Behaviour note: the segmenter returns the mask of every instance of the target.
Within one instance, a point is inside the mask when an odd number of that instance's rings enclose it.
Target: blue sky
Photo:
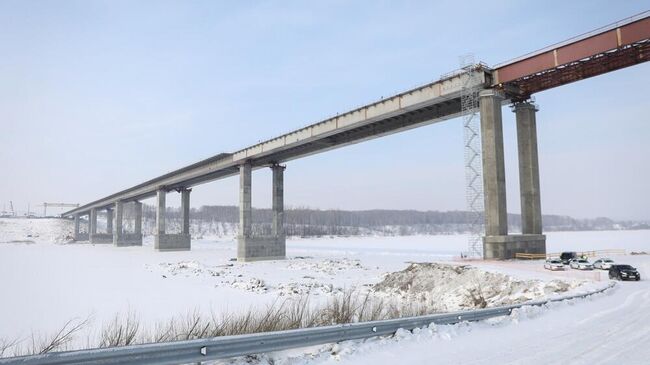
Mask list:
[[[521,1],[467,2],[439,1],[306,2],[128,1],[1,1],[0,6],[0,169],[0,203],[13,200],[20,210],[44,201],[87,202],[219,152],[230,152],[394,93],[435,79],[458,67],[458,56],[470,52],[490,66],[649,9],[650,1],[525,2]],[[542,204],[544,213],[586,217],[607,216],[620,219],[650,219],[647,183],[650,179],[650,119],[647,100],[650,93],[650,64],[644,64],[537,94]],[[391,208],[429,210],[465,209],[461,120],[452,120],[288,163],[285,175],[285,203],[290,206],[351,209]],[[519,213],[518,180],[514,116],[504,107],[508,210]],[[237,203],[237,177],[195,187],[192,197],[193,205]],[[270,206],[270,171],[257,171],[253,178],[253,206]],[[179,204],[177,194],[169,194],[169,205]]]

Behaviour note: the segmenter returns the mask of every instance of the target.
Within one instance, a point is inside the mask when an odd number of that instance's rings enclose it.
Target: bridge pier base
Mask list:
[[[511,235],[485,236],[483,240],[484,248],[484,259],[514,259],[516,253],[546,254],[546,236],[541,234],[509,234]]]
[[[240,224],[238,238],[237,260],[244,262],[267,260],[286,259],[286,238],[284,232],[283,185],[283,174],[285,167],[276,164],[271,167],[273,172],[272,203],[273,215],[272,234],[261,236],[252,234],[252,196],[251,192],[252,178],[252,168],[249,162],[240,166]]]
[[[158,189],[157,195],[156,228],[154,234],[154,248],[159,251],[189,251],[191,248],[191,239],[189,231],[189,189],[180,190],[182,194],[181,205],[181,210],[183,217],[182,228],[181,233],[177,234],[165,233],[166,190],[162,189]]]

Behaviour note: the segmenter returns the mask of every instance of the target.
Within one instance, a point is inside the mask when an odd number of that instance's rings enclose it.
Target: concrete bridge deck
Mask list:
[[[650,11],[648,11],[491,68],[478,64],[471,67],[475,77],[470,77],[466,70],[443,77],[439,80],[378,101],[232,153],[222,153],[71,210],[62,215],[75,217],[75,235],[80,238],[79,216],[89,214],[89,238],[91,242],[109,242],[111,232],[115,246],[141,244],[141,199],[157,196],[155,247],[160,250],[190,249],[189,216],[189,196],[191,187],[238,174],[240,178],[240,220],[238,258],[243,260],[283,258],[285,254],[285,238],[283,228],[283,168],[280,163],[417,127],[457,117],[461,112],[461,92],[468,89],[481,90],[479,94],[485,215],[484,258],[512,258],[516,252],[545,253],[545,238],[542,231],[536,125],[537,106],[528,101],[533,93],[647,61],[650,50]],[[522,220],[522,235],[508,235],[501,106],[511,103],[516,116]],[[251,233],[251,170],[269,166],[273,172],[273,235],[266,237],[254,237]],[[165,233],[165,195],[171,191],[181,192],[182,230],[180,234]],[[125,233],[122,228],[122,205],[129,202],[136,204],[135,233]],[[114,207],[116,225],[110,224],[106,233],[98,233],[96,228],[97,210],[107,210],[108,221],[112,223]]]
[[[460,91],[468,75],[458,74],[402,93],[305,127],[232,153],[222,153],[207,159],[169,173],[69,211],[63,216],[69,216],[94,209],[104,209],[113,205],[115,201],[132,201],[153,197],[161,187],[169,191],[190,187],[238,174],[240,165],[249,161],[254,169],[264,167],[374,138],[457,117],[461,111],[460,102]],[[470,84],[466,86],[483,88],[489,86],[491,81],[490,70],[480,69],[480,81],[477,85]]]

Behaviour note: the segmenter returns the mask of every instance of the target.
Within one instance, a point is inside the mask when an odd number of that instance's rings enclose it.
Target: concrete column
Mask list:
[[[107,222],[106,229],[106,233],[108,234],[112,234],[113,232],[113,211],[111,208],[107,208],[106,211]]]
[[[274,165],[271,167],[272,171],[272,201],[273,221],[272,232],[274,236],[284,236],[284,213],[283,190],[283,174],[286,167],[279,165]]]
[[[240,191],[239,208],[240,214],[239,237],[250,237],[252,232],[252,206],[251,199],[252,165],[248,162],[240,166]]]
[[[92,235],[97,233],[97,213],[95,208],[90,209],[89,218],[89,234]]]
[[[181,233],[188,235],[190,234],[190,195],[191,189],[182,189],[181,192],[181,208],[182,228]]]
[[[156,220],[155,235],[165,235],[165,222],[166,200],[166,191],[163,189],[159,189],[157,192],[157,201]]]
[[[80,223],[79,214],[75,214],[74,217],[74,239],[75,241],[79,240],[80,236]]]
[[[123,234],[123,202],[118,200],[115,204],[115,221],[113,233],[113,241],[115,245],[119,245],[121,241]]]
[[[501,104],[503,97],[494,90],[483,90],[479,94],[483,165],[486,236],[504,236],[508,234],[507,219],[506,194],[502,122]]]
[[[513,110],[516,116],[518,150],[520,190],[522,229],[522,234],[542,234],[542,221],[540,195],[538,155],[536,127],[536,114],[537,109],[535,105],[529,102],[525,102],[515,104]]]
[[[134,233],[141,236],[142,234],[142,204],[143,203],[135,201],[134,204],[135,221],[134,224]]]

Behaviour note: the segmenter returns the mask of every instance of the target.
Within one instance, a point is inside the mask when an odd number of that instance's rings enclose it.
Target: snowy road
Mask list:
[[[642,282],[622,282],[607,293],[571,303],[559,303],[543,309],[529,308],[510,317],[494,321],[453,326],[440,326],[433,332],[425,330],[415,334],[406,333],[391,339],[382,339],[361,344],[352,342],[340,345],[345,349],[340,354],[316,357],[313,361],[297,361],[288,363],[351,364],[488,364],[645,364],[650,363],[650,281],[644,278]],[[644,272],[650,272],[650,257],[630,257],[628,261]]]

